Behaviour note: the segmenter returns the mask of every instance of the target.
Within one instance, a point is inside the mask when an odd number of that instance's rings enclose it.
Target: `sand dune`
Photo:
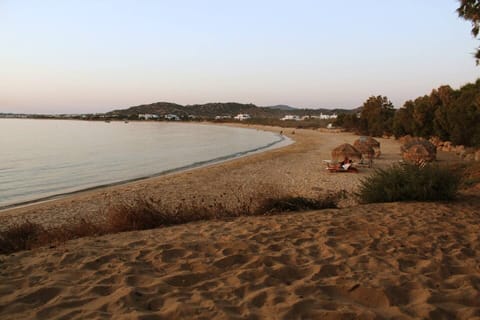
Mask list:
[[[410,319],[422,318],[439,319],[480,319],[480,206],[478,202],[471,204],[460,203],[452,204],[398,203],[360,206],[353,208],[293,214],[270,217],[241,218],[233,220],[195,223],[169,228],[76,240],[56,248],[48,248],[1,257],[0,290],[0,319],[87,319],[106,318],[127,319]]]

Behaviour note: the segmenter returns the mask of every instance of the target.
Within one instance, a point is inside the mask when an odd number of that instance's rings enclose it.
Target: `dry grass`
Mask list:
[[[0,233],[0,254],[4,254],[19,251],[32,249],[39,240],[45,231],[43,227],[37,224],[26,221],[24,223],[18,224],[13,225],[6,230]]]
[[[253,196],[240,192],[232,192],[233,203],[225,202],[223,195],[216,199],[207,202],[203,199],[192,198],[189,202],[185,200],[175,204],[169,204],[159,200],[148,199],[143,196],[138,196],[134,201],[109,204],[101,214],[105,217],[101,223],[83,219],[66,224],[59,227],[49,228],[28,221],[15,225],[0,233],[0,254],[6,254],[48,245],[53,245],[77,238],[137,230],[144,230],[187,223],[195,221],[231,218],[243,216],[271,215],[283,212],[288,212],[336,208],[340,195],[329,195],[323,198],[314,199],[282,193],[274,189],[262,189]]]
[[[320,198],[316,199],[308,198],[297,196],[290,196],[278,198],[268,198],[264,200],[260,208],[259,207],[259,212],[263,212],[265,214],[272,214],[284,212],[295,212],[313,210],[317,210],[331,208],[337,208],[338,201],[339,199],[339,195],[329,195],[324,198]]]

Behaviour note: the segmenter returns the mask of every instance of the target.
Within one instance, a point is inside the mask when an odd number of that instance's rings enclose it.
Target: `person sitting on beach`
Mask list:
[[[344,170],[348,170],[348,169],[352,164],[352,160],[348,159],[348,157],[345,157],[343,161],[342,161],[338,164],[338,168]]]

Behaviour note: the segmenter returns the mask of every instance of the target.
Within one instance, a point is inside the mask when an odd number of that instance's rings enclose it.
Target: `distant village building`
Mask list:
[[[317,118],[322,120],[337,119],[337,114],[333,113],[335,114],[326,114],[320,113],[320,116],[312,116],[312,118]]]
[[[140,119],[148,120],[153,119],[159,119],[159,116],[155,114],[139,114],[138,117]]]
[[[284,121],[289,120],[299,121],[303,119],[299,116],[295,115],[285,115],[284,117],[280,119],[280,120]]]
[[[252,117],[248,114],[239,114],[235,116],[234,119],[237,120],[243,121],[246,120],[250,119]]]
[[[215,116],[215,120],[227,119],[231,119],[231,116],[230,115],[226,115],[224,116]]]
[[[180,117],[174,114],[168,114],[164,116],[165,119],[171,121],[179,121],[181,120]]]

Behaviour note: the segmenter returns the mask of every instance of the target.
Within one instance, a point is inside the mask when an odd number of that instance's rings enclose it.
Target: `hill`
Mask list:
[[[279,110],[287,111],[298,110],[298,108],[292,107],[288,105],[275,105],[273,106],[264,106],[263,108]]]
[[[195,117],[205,119],[212,119],[218,116],[234,116],[240,113],[246,113],[256,118],[281,118],[287,114],[304,115],[312,115],[340,113],[350,113],[352,110],[338,109],[331,110],[329,109],[299,109],[286,105],[280,105],[263,107],[259,107],[253,104],[245,104],[233,102],[219,102],[200,104],[185,105],[185,106],[173,103],[165,102],[157,102],[155,103],[135,106],[125,109],[119,109],[106,113],[107,116],[126,118],[136,117],[140,114],[154,114],[162,117],[168,114],[175,114],[182,118]]]

